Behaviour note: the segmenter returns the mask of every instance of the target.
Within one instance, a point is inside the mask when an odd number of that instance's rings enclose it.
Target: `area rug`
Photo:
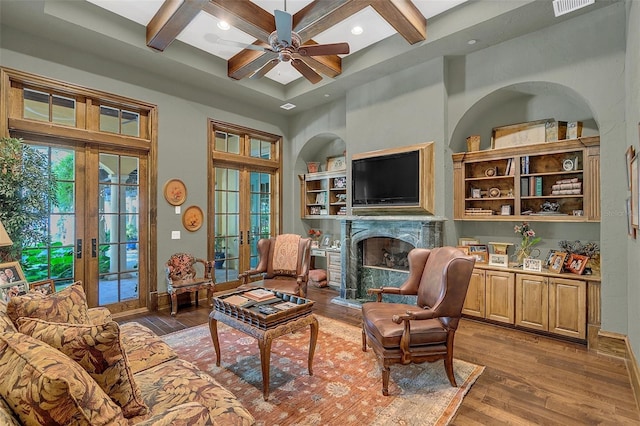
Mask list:
[[[264,402],[258,345],[255,339],[218,322],[218,329],[222,359],[220,368],[215,365],[215,354],[207,324],[166,335],[162,338],[184,359],[192,362],[209,373],[221,384],[234,393],[254,416],[259,426],[304,425],[447,425],[454,416],[464,396],[485,368],[455,358],[454,370],[458,388],[451,387],[446,375],[442,361],[418,365],[392,366],[388,398],[382,395],[381,372],[373,350],[362,352],[361,329],[327,318],[318,316],[320,327],[313,365],[313,376],[308,375],[307,362],[310,332],[308,328],[276,339],[272,342],[269,400]]]

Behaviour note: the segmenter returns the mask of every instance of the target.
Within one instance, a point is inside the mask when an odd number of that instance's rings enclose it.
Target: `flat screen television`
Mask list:
[[[406,152],[366,158],[357,159],[352,161],[352,206],[383,205],[409,205],[418,203],[420,196],[420,152],[416,150]]]
[[[434,209],[432,205],[433,195],[433,160],[432,155],[433,143],[427,143],[401,148],[377,151],[354,155],[351,162],[352,172],[351,176],[352,184],[352,210],[361,212],[380,210],[385,211],[394,210],[402,212],[430,212]]]

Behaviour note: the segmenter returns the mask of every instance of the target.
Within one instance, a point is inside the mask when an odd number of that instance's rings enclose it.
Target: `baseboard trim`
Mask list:
[[[599,354],[616,357],[624,359],[636,403],[636,406],[640,408],[640,369],[629,340],[627,336],[622,334],[603,331],[598,332],[598,346],[597,350]]]

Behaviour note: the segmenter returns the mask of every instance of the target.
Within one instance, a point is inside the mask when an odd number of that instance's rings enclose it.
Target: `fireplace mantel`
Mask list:
[[[363,295],[366,291],[367,284],[363,283],[362,246],[361,242],[369,238],[382,237],[394,238],[405,242],[416,248],[429,248],[442,246],[443,240],[443,224],[446,218],[426,215],[399,215],[397,216],[346,216],[341,222],[341,236],[342,276],[340,292],[340,299],[346,302],[357,302],[363,299]],[[385,282],[385,285],[399,285],[406,277],[406,272],[391,272],[387,274],[383,274],[386,281],[390,278],[386,275],[396,276],[395,282]],[[395,281],[392,277],[389,281]]]

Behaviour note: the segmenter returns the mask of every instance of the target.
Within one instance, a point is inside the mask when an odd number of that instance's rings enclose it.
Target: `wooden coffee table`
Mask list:
[[[248,291],[244,290],[220,296],[213,298],[214,307],[209,317],[209,325],[211,336],[216,354],[216,365],[220,366],[221,359],[217,328],[218,321],[257,339],[260,353],[261,370],[263,382],[263,396],[266,401],[269,395],[270,360],[272,341],[276,338],[310,326],[310,339],[308,359],[308,369],[309,375],[313,375],[312,365],[318,333],[318,320],[312,313],[313,301],[275,291],[276,299],[242,305],[238,305],[224,301],[233,296],[242,296]],[[288,301],[290,306],[285,309],[277,309],[273,307]],[[266,308],[272,308],[270,314]]]

